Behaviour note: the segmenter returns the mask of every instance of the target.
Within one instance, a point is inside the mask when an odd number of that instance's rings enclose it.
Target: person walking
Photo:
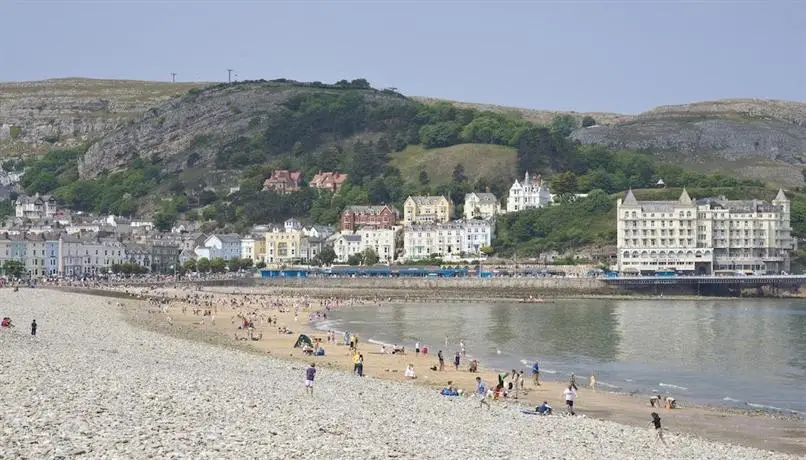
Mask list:
[[[444,371],[444,357],[441,349],[438,352],[438,360],[439,364],[438,369],[440,371]]]
[[[539,376],[540,374],[539,367],[539,363],[536,361],[533,365],[531,370],[534,378],[534,383],[536,386],[540,386]]]
[[[577,395],[576,390],[572,385],[569,385],[567,389],[563,393],[564,399],[565,397],[566,407],[568,411],[571,415],[575,415],[574,406],[575,399]]]
[[[482,377],[476,377],[476,393],[480,398],[480,408],[485,405],[486,405],[489,411],[491,406],[487,399],[487,395],[488,391],[487,386],[481,378]]]
[[[34,319],[31,324],[31,335],[34,336],[36,335],[37,327],[38,327],[37,324],[36,320]]]
[[[570,375],[569,380],[569,384],[574,390],[578,390],[578,388],[575,382],[575,374],[572,372]]]
[[[420,352],[420,342],[416,342],[415,347],[415,355],[418,356],[419,356]]]
[[[358,354],[357,372],[360,377],[363,377],[363,365],[364,359],[363,354]]]
[[[313,390],[315,374],[316,374],[315,363],[311,363],[310,367],[306,369],[306,373],[305,388],[309,395],[313,396]]]
[[[655,443],[660,442],[665,446],[667,445],[663,437],[663,429],[661,425],[661,419],[657,412],[652,412],[651,415],[652,419],[649,423],[654,426],[656,434],[655,439]]]
[[[460,353],[458,350],[455,354],[454,359],[455,370],[457,371],[459,370],[460,362]]]

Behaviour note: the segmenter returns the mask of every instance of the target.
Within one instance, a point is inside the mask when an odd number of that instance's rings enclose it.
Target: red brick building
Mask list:
[[[338,191],[349,176],[346,174],[335,172],[323,172],[319,171],[309,182],[309,186],[313,188],[328,190],[332,192]]]
[[[399,213],[395,208],[387,205],[382,205],[378,206],[349,206],[342,212],[340,230],[345,230],[354,231],[363,226],[372,226],[378,228],[392,228],[397,220]]]
[[[302,178],[302,174],[300,171],[276,170],[272,172],[272,176],[264,181],[263,190],[273,190],[282,194],[298,191],[300,188],[300,183]]]

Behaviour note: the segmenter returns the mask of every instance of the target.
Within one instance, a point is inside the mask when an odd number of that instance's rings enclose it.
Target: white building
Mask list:
[[[333,247],[336,257],[335,262],[342,263],[346,263],[349,257],[354,254],[362,252],[361,241],[361,235],[353,234],[347,232],[343,232],[333,236]]]
[[[501,206],[496,196],[491,193],[481,193],[473,192],[465,195],[463,211],[465,219],[474,219],[478,218],[485,219],[494,217],[501,212]]]
[[[617,202],[618,271],[651,274],[659,270],[673,270],[697,274],[710,274],[720,270],[773,273],[789,270],[789,252],[795,249],[795,242],[791,236],[790,219],[790,203],[781,189],[771,203],[758,200],[728,200],[723,197],[693,200],[684,189],[677,201],[637,201],[632,191],[628,191],[624,199]]]
[[[386,229],[370,228],[364,227],[354,233],[347,231],[342,232],[336,235],[331,239],[336,257],[336,261],[344,263],[351,255],[361,253],[370,248],[377,254],[380,263],[390,263],[395,260],[396,248],[396,237],[399,227],[394,229]]]
[[[206,238],[203,245],[195,248],[194,251],[199,258],[205,257],[209,260],[220,258],[227,260],[237,259],[241,257],[241,239],[240,235],[234,234],[227,234],[223,235],[212,235]]]
[[[241,244],[240,259],[252,259],[255,253],[255,239],[251,236],[246,236],[241,239]]]
[[[529,173],[526,172],[523,182],[515,181],[510,189],[507,201],[507,213],[516,212],[526,209],[535,208],[539,208],[547,206],[551,203],[551,194],[547,185],[543,184],[542,178],[539,174],[535,179],[531,179]]]
[[[491,245],[494,228],[492,219],[484,220],[464,220],[438,224],[414,225],[404,229],[404,252],[403,259],[408,260],[416,260],[426,258],[434,254],[444,258],[452,258],[473,257],[481,255],[480,248]]]

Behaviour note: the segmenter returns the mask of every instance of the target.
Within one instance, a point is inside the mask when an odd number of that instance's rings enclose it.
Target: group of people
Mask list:
[[[0,327],[5,328],[12,329],[16,327],[13,321],[10,317],[3,317],[2,321],[0,321]],[[31,324],[30,328],[31,336],[36,336],[38,326],[36,320],[34,319]]]

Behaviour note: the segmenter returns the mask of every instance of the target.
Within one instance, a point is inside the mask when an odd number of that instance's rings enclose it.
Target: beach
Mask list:
[[[352,357],[345,346],[325,343],[326,356],[308,357],[292,346],[301,332],[324,340],[324,334],[308,326],[310,312],[322,309],[323,300],[300,297],[273,298],[268,309],[262,300],[241,308],[242,296],[204,290],[194,293],[209,296],[211,315],[193,314],[193,305],[173,300],[163,305],[139,300],[85,295],[46,289],[0,290],[1,313],[18,321],[16,330],[0,330],[3,349],[2,415],[5,441],[0,446],[2,457],[49,458],[76,456],[130,458],[153,456],[169,458],[330,458],[360,455],[367,458],[479,458],[492,456],[578,458],[788,458],[804,452],[804,424],[791,418],[744,414],[703,408],[660,409],[669,448],[654,444],[647,399],[589,391],[579,382],[578,417],[522,415],[519,402],[548,400],[560,414],[562,382],[548,382],[534,389],[529,378],[518,401],[493,402],[489,411],[471,397],[442,397],[437,390],[450,380],[459,388],[472,393],[475,375],[464,371],[428,371],[436,357],[380,354],[380,346],[359,342],[358,348],[365,357],[364,378],[352,374]],[[255,337],[262,333],[261,340],[235,340],[237,313],[247,313],[255,305],[264,305],[255,316]],[[136,288],[128,293],[169,298],[193,294],[194,290]],[[313,361],[318,369],[313,397],[304,394],[304,369]],[[407,363],[413,363],[418,377],[412,385],[402,382]],[[489,385],[496,384],[496,373],[482,369],[480,374]],[[40,326],[33,340],[27,326],[35,316]],[[265,325],[265,318],[277,316],[277,325]],[[277,334],[280,325],[291,329],[293,334]],[[451,369],[451,356],[446,354],[446,368]]]

